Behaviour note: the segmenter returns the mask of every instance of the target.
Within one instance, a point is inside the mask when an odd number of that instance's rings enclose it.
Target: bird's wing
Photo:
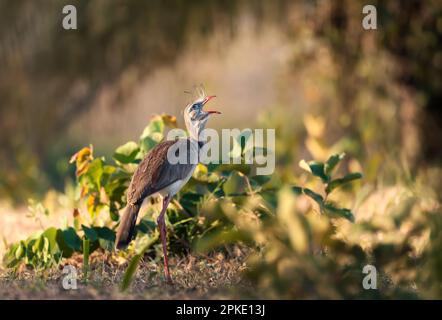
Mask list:
[[[187,143],[186,153],[190,152],[189,139],[180,139],[176,141],[164,141],[153,148],[140,163],[133,176],[127,192],[127,202],[130,204],[139,204],[148,196],[161,190],[178,180],[181,180],[188,176],[195,165],[188,161],[184,164],[171,164],[167,158],[167,152],[174,144],[180,144]],[[176,148],[177,152],[179,152],[180,148]]]

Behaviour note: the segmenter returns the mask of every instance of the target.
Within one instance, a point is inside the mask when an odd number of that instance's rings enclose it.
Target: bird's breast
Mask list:
[[[181,190],[181,189],[189,180],[193,173],[195,169],[196,165],[195,164],[184,179],[182,179],[178,180],[159,191],[157,192],[163,196],[163,197],[167,195],[170,197],[172,197]]]

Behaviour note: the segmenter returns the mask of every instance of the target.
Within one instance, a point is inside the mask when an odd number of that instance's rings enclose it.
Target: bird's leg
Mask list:
[[[163,204],[161,212],[157,220],[158,227],[159,229],[163,252],[164,258],[164,266],[166,281],[170,283],[172,282],[169,271],[168,261],[167,250],[167,233],[165,221],[165,214],[168,206],[171,199],[169,196],[167,196],[163,198]]]

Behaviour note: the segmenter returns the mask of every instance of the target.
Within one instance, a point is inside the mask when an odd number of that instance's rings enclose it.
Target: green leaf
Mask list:
[[[42,236],[41,236],[33,242],[31,247],[31,251],[34,253],[36,253],[43,250],[44,241],[44,237]]]
[[[99,158],[93,160],[90,164],[87,172],[87,176],[89,177],[91,181],[94,185],[96,191],[100,190],[101,186],[101,179],[103,172],[103,160]]]
[[[199,204],[203,198],[202,194],[190,192],[187,192],[182,194],[179,200],[180,203],[183,208],[189,213],[195,215],[197,214],[197,209]]]
[[[133,257],[126,270],[123,279],[121,286],[121,290],[124,291],[129,287],[132,281],[133,277],[144,254],[158,239],[158,237],[154,237],[150,239],[140,251],[140,252]]]
[[[332,192],[335,189],[342,186],[343,185],[354,180],[360,179],[362,178],[362,174],[360,173],[352,173],[348,174],[342,178],[335,179],[328,183],[327,188],[326,186],[326,191],[328,194]]]
[[[140,222],[136,227],[136,233],[140,232],[146,234],[150,233],[150,232],[155,230],[157,226],[155,222],[147,217],[146,216],[142,218]]]
[[[129,287],[132,281],[134,275],[137,269],[143,254],[138,254],[133,257],[128,266],[124,274],[123,280],[121,286],[121,290],[124,291]]]
[[[257,188],[264,186],[265,184],[271,180],[272,176],[270,175],[258,175],[256,176],[250,177],[249,179],[252,186],[252,187]]]
[[[335,154],[333,155],[326,161],[325,166],[325,173],[326,175],[330,175],[334,169],[338,164],[345,156],[345,153],[340,153],[342,154]]]
[[[64,235],[62,230],[58,229],[57,232],[56,238],[58,246],[61,252],[63,257],[67,258],[71,256],[74,251],[66,242],[64,238]]]
[[[130,163],[134,163],[138,154],[140,150],[140,149],[137,143],[133,141],[130,141],[125,144],[121,146],[118,147],[115,151],[113,158],[121,163],[125,164]]]
[[[42,235],[43,236],[47,239],[48,239],[49,250],[52,255],[53,255],[60,252],[60,249],[57,242],[57,237],[58,229],[51,227],[44,231]]]
[[[93,227],[96,232],[98,236],[98,240],[101,248],[108,251],[112,251],[114,249],[115,239],[116,237],[115,232],[110,229],[106,227]]]
[[[329,202],[326,202],[323,207],[326,213],[331,216],[334,217],[344,218],[352,222],[354,222],[354,216],[351,211],[351,210],[344,208],[340,208],[336,207],[333,203]]]
[[[18,261],[21,258],[25,255],[25,248],[21,242],[20,242],[15,251],[15,257]]]
[[[165,124],[162,116],[156,116],[151,119],[149,124],[145,128],[140,138],[140,148],[143,154],[147,153],[150,150],[164,138],[164,132]]]
[[[292,191],[297,194],[300,195],[300,194],[304,194],[308,196],[318,203],[319,206],[322,207],[324,203],[324,201],[323,197],[319,194],[311,190],[311,189],[294,186],[293,188],[292,186]]]
[[[70,227],[67,229],[62,231],[63,238],[68,247],[75,251],[80,251],[81,249],[81,240],[79,236],[77,234],[74,228]]]
[[[112,221],[118,221],[120,216],[119,213],[118,209],[116,207],[114,202],[112,202],[109,208],[109,214]]]
[[[140,141],[140,148],[144,153],[144,154],[151,150],[154,147],[162,140],[160,138],[159,141],[158,141],[148,136],[141,140]]]
[[[106,227],[94,227],[94,229],[98,235],[98,238],[114,242],[116,237],[115,232],[110,229]]]
[[[93,242],[97,240],[98,239],[98,235],[95,229],[87,227],[88,226],[82,225],[82,230],[84,231],[85,237]]]
[[[161,135],[164,131],[164,126],[165,128],[164,122],[161,116],[154,116],[149,123],[145,128],[143,131],[142,135],[140,136],[140,140],[142,140],[146,138],[146,137],[150,137],[156,133],[161,133]]]
[[[321,178],[321,180],[325,183],[326,183],[330,180],[329,176],[325,174],[324,167],[324,163],[315,161],[311,161],[307,163],[304,159],[299,162],[299,166],[303,169],[315,176]]]

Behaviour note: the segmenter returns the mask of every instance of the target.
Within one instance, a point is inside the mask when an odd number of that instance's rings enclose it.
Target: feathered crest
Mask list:
[[[189,101],[189,103],[193,102],[197,100],[203,100],[206,96],[206,92],[203,84],[199,84],[201,85],[194,85],[191,90],[187,90],[183,92],[191,96],[192,101]]]

